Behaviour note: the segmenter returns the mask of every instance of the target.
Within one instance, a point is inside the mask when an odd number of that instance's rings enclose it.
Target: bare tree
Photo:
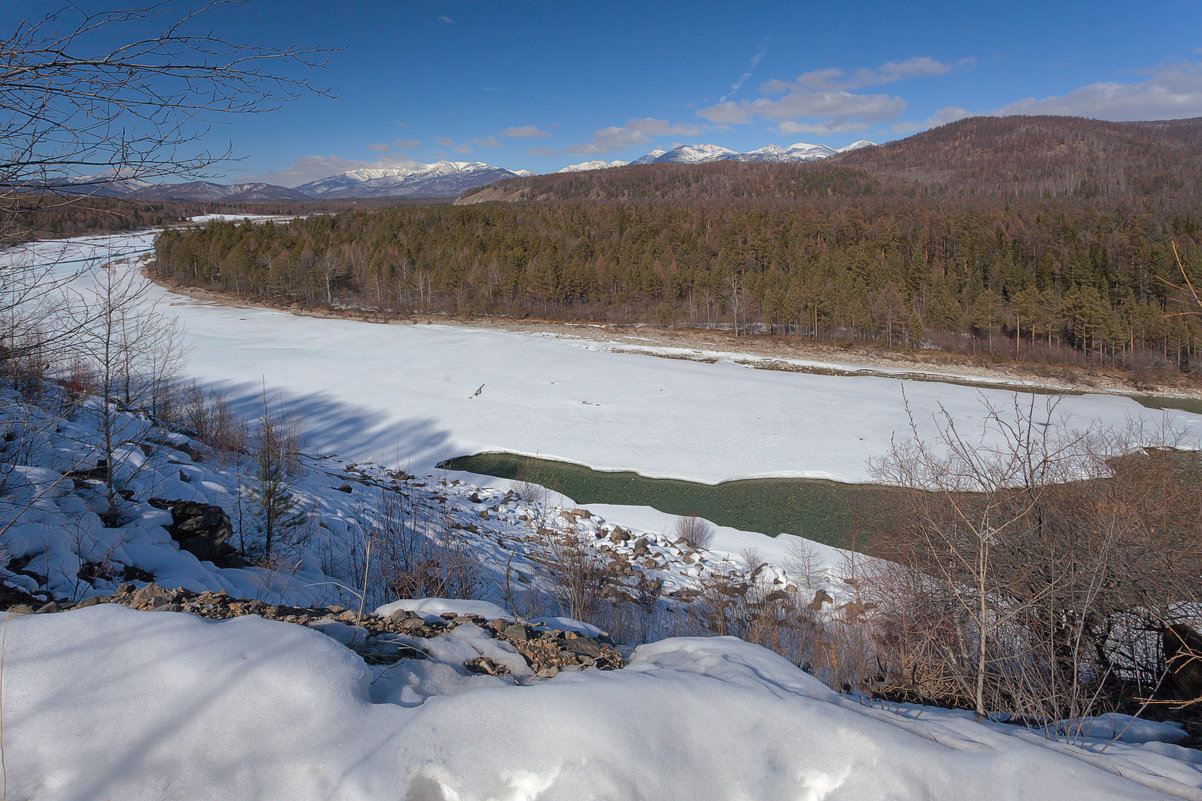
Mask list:
[[[320,51],[304,47],[271,48],[225,39],[211,32],[212,18],[230,4],[215,1],[178,14],[167,3],[92,12],[70,2],[38,19],[23,19],[0,45],[0,198],[12,200],[17,193],[38,192],[69,201],[117,180],[154,180],[169,177],[199,177],[216,162],[230,157],[230,149],[213,150],[205,142],[213,124],[232,114],[265,112],[311,88],[306,77]]]
[[[38,18],[23,19],[0,42],[0,249],[34,237],[30,213],[42,206],[78,204],[99,191],[134,189],[141,181],[202,177],[211,166],[231,155],[228,146],[214,148],[208,143],[213,125],[237,114],[265,112],[311,88],[307,77],[321,51],[303,47],[269,48],[226,39],[212,32],[213,20],[238,4],[211,2],[193,10],[175,12],[167,2],[92,12],[70,1]],[[34,366],[41,370],[75,339],[75,329],[45,325],[48,302],[93,262],[64,263],[64,258],[32,250],[24,254],[9,252],[11,262],[0,275],[0,374],[17,375]]]
[[[99,271],[90,290],[81,290],[65,295],[55,322],[57,327],[74,331],[70,352],[78,365],[82,365],[95,379],[94,389],[99,395],[94,404],[102,437],[100,466],[104,469],[108,514],[115,517],[119,501],[115,479],[118,450],[138,440],[146,427],[127,413],[156,397],[162,402],[165,386],[184,357],[175,321],[159,312],[147,298],[150,284],[135,271],[111,266]]]

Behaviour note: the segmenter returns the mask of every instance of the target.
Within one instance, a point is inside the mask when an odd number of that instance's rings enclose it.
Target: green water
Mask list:
[[[509,479],[532,482],[565,495],[582,504],[595,503],[649,506],[674,515],[696,514],[718,524],[772,535],[793,534],[834,546],[855,548],[861,552],[872,553],[886,516],[905,490],[875,485],[847,484],[826,480],[781,478],[740,480],[711,485],[676,480],[647,478],[633,472],[605,472],[570,463],[502,453],[487,453],[445,461],[440,467]]]

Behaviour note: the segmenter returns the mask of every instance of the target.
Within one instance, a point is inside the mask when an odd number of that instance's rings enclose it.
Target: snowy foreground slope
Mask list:
[[[217,622],[171,611],[142,611],[106,604],[62,612],[3,617],[3,737],[8,798],[28,799],[461,799],[725,799],[1202,798],[1202,754],[1155,740],[1177,738],[1173,727],[1139,724],[1126,733],[1137,742],[1107,744],[1113,725],[1078,749],[1015,727],[976,724],[967,713],[872,703],[838,694],[768,650],[729,638],[674,638],[636,648],[624,670],[561,672],[548,679],[532,675],[512,649],[469,623],[417,644],[430,657],[371,667],[346,646],[352,627],[331,622],[309,627],[248,616]],[[203,445],[136,416],[122,417],[120,431],[142,423],[141,446],[121,450],[119,476],[129,496],[115,526],[97,516],[102,499],[96,480],[62,475],[89,465],[98,436],[87,403],[60,419],[8,400],[5,427],[33,445],[9,474],[3,500],[4,544],[24,568],[6,578],[11,587],[69,601],[110,594],[133,568],[164,583],[281,603],[347,602],[326,580],[354,581],[337,555],[349,556],[374,513],[369,500],[386,485],[418,499],[423,535],[450,526],[495,574],[506,564],[534,574],[540,555],[535,529],[576,530],[591,547],[630,550],[599,514],[582,519],[490,489],[309,457],[295,486],[316,525],[288,574],[257,567],[221,568],[180,549],[164,528],[171,516],[144,503],[150,495],[220,504],[234,512],[238,465],[219,466]],[[646,539],[650,562],[622,585],[633,588],[644,573],[670,591],[695,586],[701,576],[730,570],[738,558],[721,550],[690,552],[654,529],[631,534]],[[384,615],[401,606],[427,614],[453,610],[495,617],[506,613],[485,601],[423,601],[381,607]],[[817,585],[840,597],[836,551],[820,551]],[[508,676],[472,675],[464,664],[479,655],[513,667]],[[782,587],[804,580],[775,565],[760,572],[760,580]],[[717,541],[727,548],[762,544],[766,537],[727,531]],[[660,602],[681,612],[683,603],[666,596]],[[104,570],[81,574],[79,568],[100,562]],[[483,585],[495,597],[501,584]]]
[[[405,799],[431,801],[458,799],[715,799],[1142,799],[1199,796],[1199,773],[1155,752],[1173,746],[1114,746],[1101,756],[932,710],[897,714],[848,700],[768,651],[728,638],[670,640],[640,647],[624,671],[575,673],[530,683],[414,667],[381,675],[329,638],[302,627],[247,617],[215,624],[185,615],[100,606],[68,613],[13,618],[7,624],[4,711],[8,797],[48,799]]]

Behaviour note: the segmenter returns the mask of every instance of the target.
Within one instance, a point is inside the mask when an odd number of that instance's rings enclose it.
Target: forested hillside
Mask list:
[[[1196,121],[1160,125],[1017,118],[956,123],[888,146],[849,153],[836,163],[656,165],[508,180],[483,192],[526,202],[352,212],[276,225],[214,225],[203,231],[163,234],[155,270],[163,278],[274,302],[440,312],[733,327],[737,331],[911,347],[925,346],[1063,362],[1190,370],[1202,333],[1198,318],[1185,315],[1174,242],[1191,277],[1202,283],[1196,196],[1202,169]]]
[[[284,200],[254,202],[208,201],[135,198],[114,198],[97,195],[82,197],[76,194],[31,193],[13,193],[0,199],[0,247],[32,239],[49,239],[93,234],[132,231],[167,225],[196,216],[211,214],[294,215],[332,212],[355,208],[374,208],[405,203],[404,199],[391,199],[387,201],[365,200],[290,201]]]

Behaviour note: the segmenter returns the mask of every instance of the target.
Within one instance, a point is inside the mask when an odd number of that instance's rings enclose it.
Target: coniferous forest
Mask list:
[[[1202,286],[1199,120],[1163,125],[1029,118],[967,120],[885,146],[810,164],[717,163],[697,165],[654,164],[583,173],[517,178],[465,194],[455,206],[414,206],[313,216],[282,224],[214,224],[198,230],[164,232],[158,243],[155,270],[160,278],[278,304],[470,315],[493,315],[728,328],[745,335],[767,334],[840,343],[875,343],[887,348],[922,347],[1058,363],[1194,373],[1202,340],[1202,320],[1190,313],[1182,269],[1195,286]]]

